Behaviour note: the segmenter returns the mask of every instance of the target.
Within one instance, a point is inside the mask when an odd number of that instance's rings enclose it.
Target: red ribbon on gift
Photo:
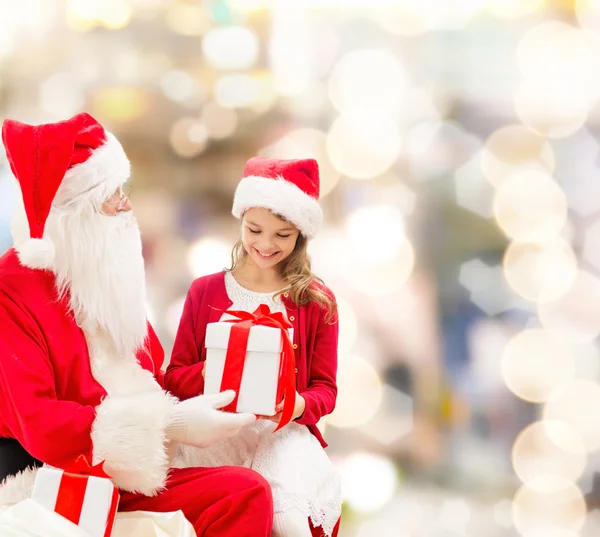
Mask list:
[[[244,365],[248,340],[251,327],[259,325],[281,329],[283,344],[283,349],[278,379],[277,396],[277,402],[284,400],[281,419],[274,432],[280,429],[292,420],[295,407],[296,393],[295,361],[293,347],[287,329],[294,327],[282,312],[271,312],[267,305],[262,304],[253,312],[233,310],[222,311],[236,318],[223,321],[233,323],[230,333],[221,385],[221,392],[232,388],[236,393],[235,399],[223,410],[230,411],[236,410]]]
[[[54,511],[75,524],[79,524],[89,476],[103,478],[110,479],[110,477],[103,468],[104,462],[92,466],[84,455],[80,455],[75,462],[63,471],[60,483]],[[109,537],[111,533],[117,509],[119,495],[118,490],[114,488],[109,515],[108,516],[106,529],[104,535]]]

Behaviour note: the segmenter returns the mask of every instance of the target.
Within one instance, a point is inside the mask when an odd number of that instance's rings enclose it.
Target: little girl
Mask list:
[[[165,380],[166,388],[182,400],[203,393],[206,324],[232,318],[218,310],[241,310],[252,312],[261,304],[267,304],[272,312],[283,312],[293,325],[293,346],[295,353],[297,389],[293,420],[279,431],[272,433],[282,416],[264,417],[242,430],[239,435],[208,448],[184,454],[185,465],[202,466],[239,465],[256,469],[271,485],[274,502],[273,534],[278,537],[335,536],[341,512],[340,481],[323,448],[327,445],[316,425],[320,418],[334,411],[337,392],[336,380],[338,328],[336,303],[333,294],[311,271],[307,248],[308,240],[315,235],[322,221],[322,213],[317,201],[320,189],[318,165],[315,160],[273,160],[256,157],[247,162],[242,179],[235,192],[232,214],[241,220],[241,237],[233,249],[231,269],[195,280],[188,293]]]

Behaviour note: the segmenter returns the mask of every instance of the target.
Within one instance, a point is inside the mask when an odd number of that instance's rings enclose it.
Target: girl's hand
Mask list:
[[[299,418],[304,412],[306,403],[304,398],[296,391],[296,397],[294,410],[292,420]],[[280,423],[282,416],[282,409],[283,409],[285,400],[277,405],[276,410],[277,413],[273,416],[256,416],[262,419],[267,419],[276,423]]]

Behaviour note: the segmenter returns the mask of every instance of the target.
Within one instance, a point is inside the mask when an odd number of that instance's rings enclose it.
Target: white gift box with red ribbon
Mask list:
[[[236,412],[246,412],[268,416],[276,414],[278,384],[279,380],[283,347],[281,329],[260,325],[251,327],[248,340],[240,387],[236,407]],[[204,393],[211,394],[220,393],[232,324],[226,321],[207,324],[205,340],[206,352],[205,386]]]
[[[90,467],[87,461],[82,462],[80,458],[75,465],[67,470],[63,470],[51,467],[42,467],[37,472],[32,495],[33,500],[44,507],[55,512],[74,523],[93,537],[110,537],[116,515],[119,498],[118,490],[107,475],[103,471],[101,465]]]

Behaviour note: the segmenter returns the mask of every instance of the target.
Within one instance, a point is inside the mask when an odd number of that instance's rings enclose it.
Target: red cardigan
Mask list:
[[[337,367],[338,321],[331,325],[325,322],[327,311],[315,302],[298,308],[284,293],[282,300],[286,308],[288,317],[294,327],[294,341],[297,381],[297,390],[305,399],[306,407],[302,416],[295,421],[307,426],[325,448],[327,445],[316,425],[320,418],[334,411],[337,392],[336,377]],[[182,400],[204,393],[204,381],[201,371],[206,352],[204,342],[207,323],[218,322],[222,314],[217,309],[226,310],[232,305],[225,288],[224,271],[199,278],[193,282],[187,296],[170,363],[165,374],[165,388]],[[333,294],[325,287],[326,292]]]

